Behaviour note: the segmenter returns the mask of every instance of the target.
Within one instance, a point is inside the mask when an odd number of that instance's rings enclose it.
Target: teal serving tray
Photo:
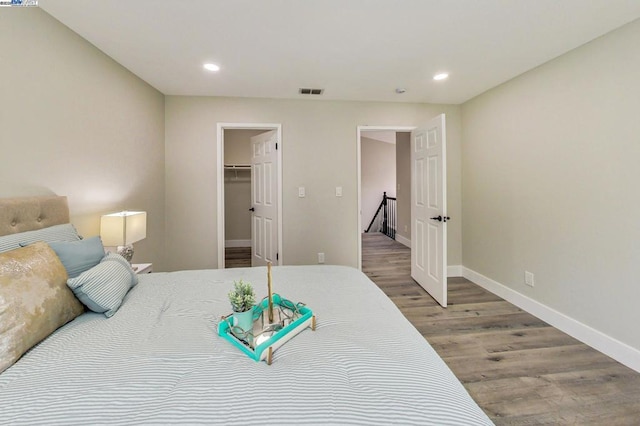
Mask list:
[[[273,352],[289,340],[308,327],[315,331],[315,317],[311,309],[303,305],[298,304],[296,307],[300,316],[274,333],[254,348],[239,339],[232,333],[229,321],[232,321],[231,316],[223,317],[218,325],[218,334],[222,337],[230,342],[252,359],[259,361],[266,360],[267,364],[271,364]],[[254,307],[254,330],[257,322],[268,311],[268,299],[264,298],[259,304]],[[272,298],[274,309],[291,303],[277,294],[273,294]]]

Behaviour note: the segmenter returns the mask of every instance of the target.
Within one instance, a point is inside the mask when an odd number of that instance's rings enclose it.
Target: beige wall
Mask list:
[[[397,192],[396,190],[397,204],[398,226],[396,238],[399,236],[411,241],[411,169],[410,146],[410,133],[406,132],[396,132],[396,176]],[[460,264],[459,257],[455,263],[451,263],[451,259],[449,259],[449,264]],[[458,220],[457,226],[459,229],[460,220]],[[461,219],[459,213],[457,218]],[[449,145],[455,145],[450,142]],[[454,160],[458,161],[458,157]]]
[[[5,185],[23,184],[46,187],[59,194],[68,196],[72,221],[84,236],[98,235],[100,215],[126,208],[146,210],[148,214],[147,239],[136,244],[134,261],[155,263],[154,269],[161,270],[164,266],[164,96],[158,92],[41,10],[37,8],[3,8],[0,14],[0,110],[0,180]]]
[[[237,177],[234,171],[225,171],[225,240],[251,240],[251,214],[249,210],[251,207],[251,174],[249,170],[237,172]]]
[[[265,132],[265,130],[239,129],[225,129],[224,134],[225,143],[224,150],[224,164],[251,164],[251,159],[252,155],[251,150],[251,143],[250,138]]]
[[[640,21],[636,21],[479,96],[463,105],[463,261],[463,265],[639,350],[640,335],[637,331],[640,265],[640,196],[636,187],[640,179],[640,47]],[[535,288],[523,285],[524,270],[535,273]]]
[[[165,104],[166,137],[167,257],[170,269],[214,268],[217,264],[216,160],[216,122],[281,123],[283,131],[283,211],[284,263],[289,264],[312,264],[317,262],[317,252],[325,252],[327,263],[356,266],[358,237],[357,220],[356,132],[358,125],[412,126],[422,124],[441,112],[447,113],[449,213],[454,218],[460,218],[460,106],[393,103],[282,100],[266,99],[166,96]],[[460,222],[453,220],[449,227],[449,259],[452,264],[460,264]],[[299,186],[305,186],[307,195],[304,199],[297,196]],[[335,186],[343,186],[344,197],[335,197]]]
[[[396,175],[396,145],[365,137],[361,137],[361,194],[362,226],[365,231],[374,216],[382,200],[383,193],[386,192],[388,197],[395,197],[396,193],[395,187]]]

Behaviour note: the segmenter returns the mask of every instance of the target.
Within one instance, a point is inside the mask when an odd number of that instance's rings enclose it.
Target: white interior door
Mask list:
[[[411,135],[411,174],[412,178],[411,205],[412,236],[411,245],[411,276],[443,307],[447,307],[447,228],[446,195],[446,149],[445,116],[442,114],[429,121],[426,126],[415,129]]]
[[[277,188],[277,131],[270,131],[251,138],[252,154],[251,167],[252,173],[252,218],[251,222],[252,248],[252,266],[262,266],[270,262],[277,264],[278,233]]]

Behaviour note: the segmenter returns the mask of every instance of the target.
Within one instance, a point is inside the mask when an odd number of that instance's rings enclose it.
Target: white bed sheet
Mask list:
[[[234,424],[243,425],[328,424],[487,425],[492,424],[433,349],[384,294],[364,274],[352,268],[331,266],[273,267],[274,291],[292,300],[306,302],[317,316],[317,331],[305,330],[275,352],[272,366],[253,361],[216,333],[219,317],[230,312],[227,296],[234,280],[243,279],[253,283],[258,297],[266,296],[266,268],[255,268],[157,273],[140,276],[140,283],[130,292],[116,315],[109,319],[100,314],[86,313],[57,331],[0,376],[0,424]]]

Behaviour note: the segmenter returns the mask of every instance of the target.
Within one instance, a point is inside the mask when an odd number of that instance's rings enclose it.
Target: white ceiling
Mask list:
[[[314,99],[448,103],[458,104],[612,30],[640,17],[640,0],[269,0],[39,0],[40,7],[164,94],[285,98],[302,98],[297,89],[304,87],[325,89],[324,94]],[[215,62],[223,68],[216,75],[202,69],[203,62]],[[448,71],[451,78],[442,82],[432,81],[433,73]],[[403,95],[394,93],[398,86],[407,90]]]

